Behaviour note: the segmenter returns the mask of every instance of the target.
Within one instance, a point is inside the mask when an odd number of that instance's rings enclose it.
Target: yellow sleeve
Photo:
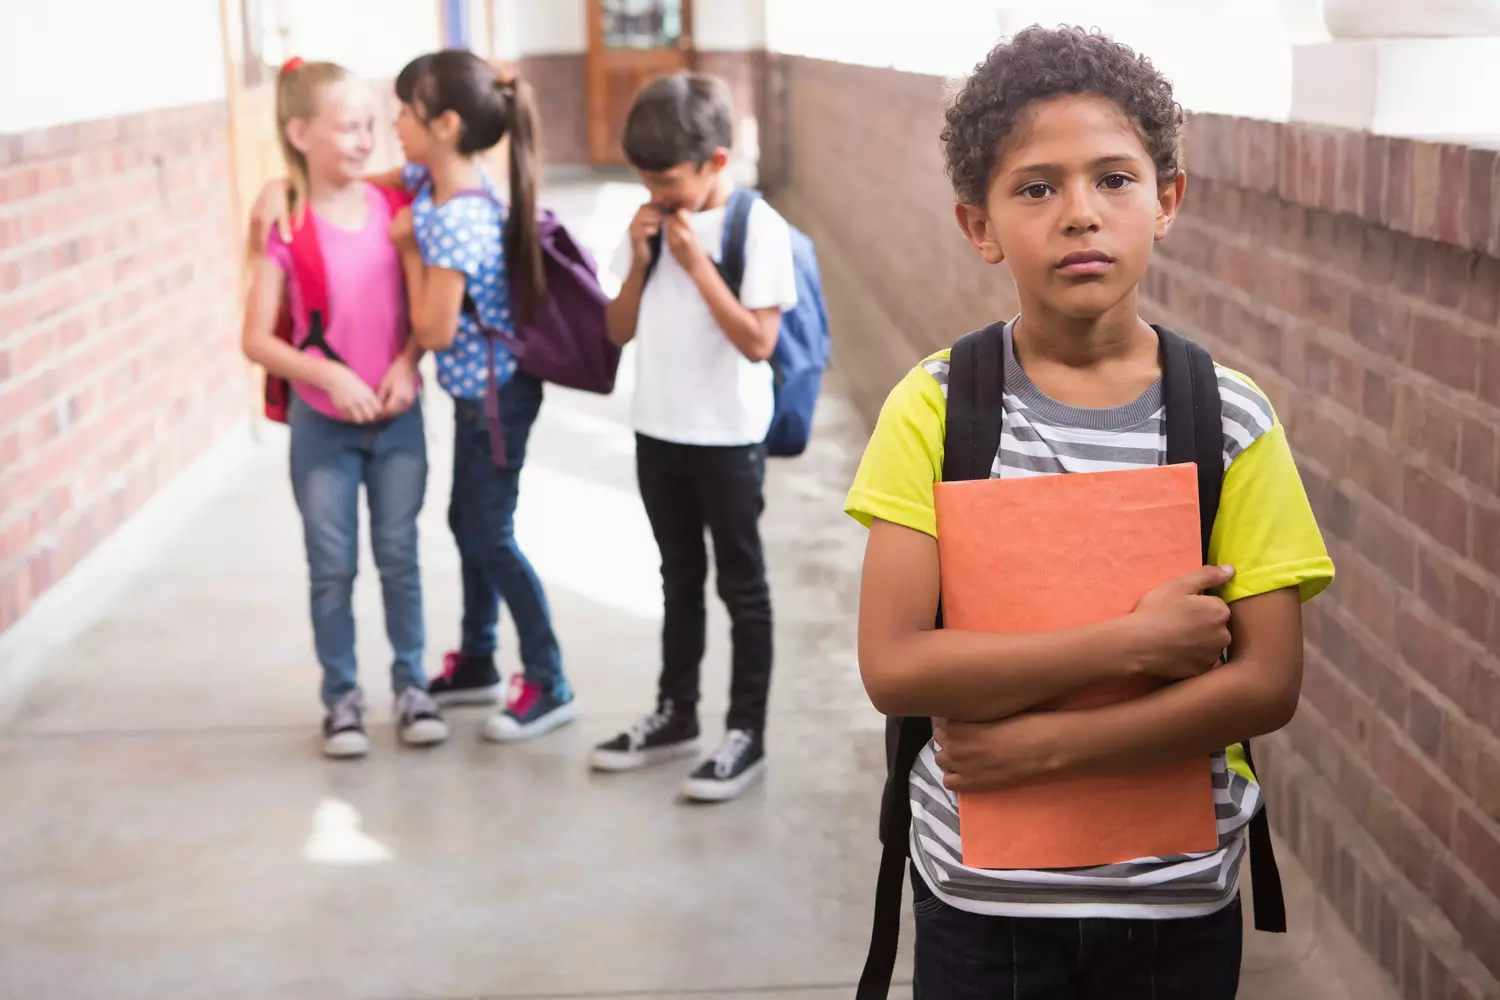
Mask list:
[[[1278,421],[1233,460],[1225,474],[1220,504],[1211,539],[1210,563],[1235,566],[1236,574],[1221,594],[1226,602],[1297,586],[1304,603],[1323,591],[1333,579],[1334,570],[1308,500],[1282,426]]]
[[[946,401],[942,386],[926,368],[918,365],[892,390],[884,405],[845,503],[845,511],[868,528],[874,519],[895,523],[936,537],[933,486],[941,477],[946,410]],[[928,359],[928,363],[946,359],[947,351]]]

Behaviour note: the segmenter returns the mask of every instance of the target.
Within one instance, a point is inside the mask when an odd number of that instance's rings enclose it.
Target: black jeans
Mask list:
[[[731,616],[733,653],[729,729],[764,730],[772,662],[772,615],[758,523],[764,504],[765,449],[760,445],[740,447],[702,447],[675,444],[637,435],[637,474],[645,509],[661,554],[665,610],[660,698],[687,712],[695,714],[706,638],[705,588],[708,568],[705,529],[713,539],[718,591]]]
[[[1210,916],[1167,920],[1077,919],[990,917],[963,912],[937,899],[914,868],[911,872],[916,919],[914,1000],[1233,1000],[1237,992],[1242,948],[1242,913],[1239,899]]]

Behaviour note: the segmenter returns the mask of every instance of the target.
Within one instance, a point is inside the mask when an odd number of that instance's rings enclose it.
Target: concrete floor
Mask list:
[[[389,724],[378,588],[367,558],[357,594],[363,676],[376,705],[375,753],[364,763],[330,763],[317,755],[317,672],[311,658],[298,524],[285,479],[285,433],[265,428],[258,442],[229,441],[0,641],[0,682],[10,693],[0,744],[0,1000],[260,1000],[573,997],[829,999],[852,996],[866,941],[876,850],[874,820],[883,771],[881,724],[859,688],[853,628],[863,533],[839,513],[864,430],[834,389],[821,409],[818,438],[806,459],[772,465],[765,530],[778,621],[768,780],[735,803],[705,809],[675,802],[682,766],[604,779],[584,769],[586,749],[651,706],[659,613],[655,550],[634,489],[627,381],[612,399],[552,393],[537,426],[525,476],[519,533],[550,590],[569,670],[584,702],[582,722],[537,744],[502,749],[478,741],[482,712],[453,712],[454,740],[431,753],[399,750]],[[1379,998],[1385,990],[1288,858],[1298,932],[1285,940],[1249,935],[1242,996],[1277,1000]],[[458,562],[444,522],[449,477],[448,412],[439,393],[427,394],[432,473],[422,530],[431,666],[457,637]],[[585,240],[607,252],[634,206],[631,189],[619,185],[556,190],[554,197]],[[716,727],[727,692],[727,622],[716,608],[705,674],[705,718]]]

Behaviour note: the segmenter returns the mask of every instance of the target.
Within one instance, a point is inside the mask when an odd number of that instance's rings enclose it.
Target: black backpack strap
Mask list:
[[[1000,444],[1003,425],[1003,396],[1006,323],[997,323],[964,336],[954,345],[950,358],[942,481],[949,482],[989,478]]]
[[[888,772],[880,813],[881,858],[878,876],[870,947],[856,993],[856,1000],[884,1000],[888,994],[899,944],[902,895],[909,855],[910,807],[909,777],[921,752],[933,736],[930,718],[888,718],[886,732]],[[1003,425],[1003,402],[1006,323],[997,323],[964,336],[954,346],[950,356],[942,481],[989,479],[999,449]],[[935,625],[943,628],[941,605]]]
[[[649,281],[661,257],[663,250],[663,235],[659,232],[649,238],[648,242],[650,249],[650,258],[644,276],[643,283]]]
[[[1213,523],[1219,504],[1224,473],[1221,410],[1217,373],[1208,351],[1166,329],[1157,327],[1162,347],[1167,429],[1167,463],[1197,462],[1203,558],[1206,565]],[[1283,933],[1287,930],[1284,894],[1271,836],[1267,811],[1263,801],[1248,827],[1255,929],[1266,932]],[[1243,742],[1247,765],[1257,777],[1249,739]]]

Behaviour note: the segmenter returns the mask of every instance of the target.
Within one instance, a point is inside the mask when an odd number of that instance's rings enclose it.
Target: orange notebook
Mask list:
[[[995,632],[1038,632],[1081,626],[1127,614],[1147,591],[1202,564],[1195,466],[1178,466],[1005,480],[940,483],[935,488],[944,617],[947,628]],[[1145,771],[1054,778],[998,791],[959,795],[963,861],[969,867],[1047,869],[1095,866],[1145,857],[1207,851],[1218,847],[1210,759],[1203,757]],[[1114,703],[1147,694],[1162,682],[1142,678],[1113,682],[1078,691],[1039,709],[1085,708]]]

